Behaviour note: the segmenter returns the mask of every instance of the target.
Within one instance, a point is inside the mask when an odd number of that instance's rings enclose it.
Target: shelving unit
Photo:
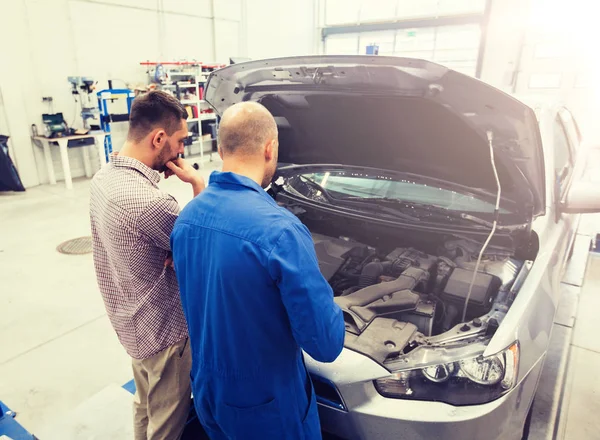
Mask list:
[[[204,88],[210,72],[225,65],[214,64],[209,65],[198,62],[153,62],[147,61],[139,64],[148,67],[148,73],[154,82],[156,81],[156,72],[157,66],[161,66],[165,84],[160,84],[161,88],[174,94],[184,106],[188,112],[188,127],[189,137],[193,139],[186,149],[186,156],[193,155],[192,147],[200,144],[200,156],[203,167],[205,153],[210,153],[210,158],[212,162],[213,143],[216,139],[211,130],[206,128],[203,131],[203,122],[213,120],[218,123],[217,118],[203,98]],[[207,131],[211,134],[211,139],[204,139]]]

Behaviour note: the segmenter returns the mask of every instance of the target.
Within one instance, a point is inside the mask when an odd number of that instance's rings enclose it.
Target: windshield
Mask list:
[[[379,198],[386,199],[393,199],[407,203],[429,205],[454,211],[478,213],[494,213],[494,205],[470,195],[466,195],[450,190],[428,185],[424,183],[405,180],[396,180],[388,176],[377,176],[355,171],[335,171],[327,172],[304,173],[299,176],[320,185],[329,196],[342,199],[371,200]],[[506,210],[500,209],[500,213],[510,213]]]

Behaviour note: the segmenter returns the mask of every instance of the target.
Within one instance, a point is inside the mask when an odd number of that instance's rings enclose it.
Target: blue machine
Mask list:
[[[366,45],[366,54],[369,55],[378,55],[379,51],[379,45],[376,44]]]
[[[15,415],[9,408],[0,401],[0,438],[7,438],[13,440],[35,440],[35,437],[29,433],[14,419]]]
[[[104,142],[104,146],[106,159],[108,163],[110,155],[113,151],[112,144],[110,124],[113,122],[123,122],[129,120],[129,114],[131,110],[132,103],[135,97],[135,93],[131,90],[127,89],[112,89],[112,81],[108,80],[109,88],[98,92],[97,94],[98,100],[98,105],[100,112],[100,120],[102,129],[106,134]],[[109,110],[109,103],[119,99],[126,99],[127,105],[127,113],[111,113]]]

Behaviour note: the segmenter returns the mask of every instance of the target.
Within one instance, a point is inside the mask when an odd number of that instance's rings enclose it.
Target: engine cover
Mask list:
[[[414,339],[417,332],[417,327],[413,324],[386,318],[375,318],[364,330],[360,335],[355,335],[347,332],[346,335],[344,345],[353,350],[366,354],[377,362],[382,363],[388,358],[398,356],[410,341]]]
[[[319,265],[321,272],[325,278],[329,281],[345,261],[346,259],[346,254],[354,248],[361,245],[355,242],[347,240],[333,238],[318,234],[313,233],[312,236]]]
[[[364,288],[346,296],[336,298],[335,300],[344,313],[347,331],[357,334],[361,333],[367,325],[377,317],[389,314],[396,314],[403,311],[414,310],[420,298],[412,289],[419,283],[428,279],[430,273],[423,269],[412,267],[406,270],[400,277],[393,281],[380,283]]]

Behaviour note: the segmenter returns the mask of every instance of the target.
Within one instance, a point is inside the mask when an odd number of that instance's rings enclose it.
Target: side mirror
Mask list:
[[[600,212],[600,182],[576,181],[572,183],[572,184],[561,207],[562,212],[578,214],[589,213],[595,213]]]

